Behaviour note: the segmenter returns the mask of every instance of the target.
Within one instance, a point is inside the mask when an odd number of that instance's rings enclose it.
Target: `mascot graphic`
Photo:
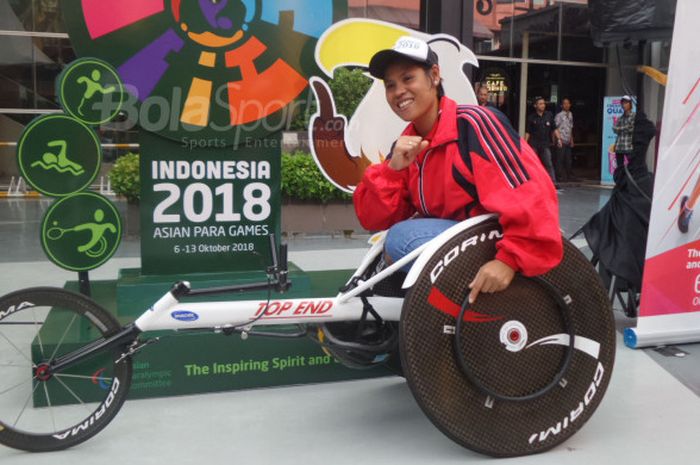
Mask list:
[[[309,145],[318,166],[329,181],[343,191],[352,192],[361,179],[364,171],[369,165],[382,162],[389,152],[393,143],[407,124],[394,114],[386,102],[383,83],[376,78],[349,122],[345,116],[337,114],[332,93],[326,82],[321,77],[311,77],[310,83],[318,104],[318,111],[310,120]],[[458,102],[465,104],[475,104],[476,100],[472,85],[462,70],[464,64],[479,65],[473,53],[452,36],[441,34],[431,35],[385,22],[363,19],[351,19],[336,23],[323,34],[317,42],[315,56],[318,67],[330,78],[336,68],[345,66],[368,68],[371,57],[379,50],[391,48],[399,37],[409,35],[425,40],[438,55],[446,94]]]

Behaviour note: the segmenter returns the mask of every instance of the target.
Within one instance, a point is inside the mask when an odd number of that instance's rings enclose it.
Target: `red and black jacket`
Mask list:
[[[436,123],[428,136],[429,145],[406,170],[395,171],[386,162],[368,167],[354,193],[355,210],[362,225],[369,230],[382,230],[417,213],[424,217],[451,219],[459,221],[485,213],[498,213],[504,236],[497,245],[497,259],[528,276],[543,274],[559,264],[564,254],[559,223],[558,201],[553,184],[534,151],[514,130],[505,116],[499,111],[473,105],[457,106],[453,100],[443,96],[440,102],[440,114]],[[402,135],[418,135],[411,123],[404,131]]]

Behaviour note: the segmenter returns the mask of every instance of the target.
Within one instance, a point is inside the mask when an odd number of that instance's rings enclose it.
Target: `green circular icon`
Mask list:
[[[90,192],[83,192],[56,200],[49,208],[44,216],[41,231],[41,242],[45,252],[51,261],[62,268],[72,271],[87,271],[98,267],[108,260],[116,251],[121,241],[121,219],[118,211],[112,203],[104,197]]]
[[[120,110],[124,100],[124,86],[116,70],[106,62],[93,58],[84,58],[72,62],[61,74],[58,79],[58,90],[59,102],[66,113],[87,124],[94,125],[104,123],[114,118]]]
[[[17,157],[19,168],[25,180],[38,191],[48,196],[61,197],[81,191],[90,185],[97,176],[101,163],[102,155],[100,143],[95,132],[87,126],[75,119],[61,114],[51,114],[34,119],[24,130],[19,139],[17,150]]]

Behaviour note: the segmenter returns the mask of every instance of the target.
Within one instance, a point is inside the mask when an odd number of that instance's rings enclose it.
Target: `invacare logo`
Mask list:
[[[112,381],[111,389],[104,403],[100,406],[98,410],[82,423],[64,432],[52,435],[55,438],[59,440],[64,440],[70,437],[73,437],[82,432],[90,429],[108,410],[113,402],[120,387],[120,383],[119,379],[115,377]]]
[[[195,321],[199,319],[199,315],[191,311],[174,311],[171,313],[171,317],[176,320],[186,322],[190,322]]]

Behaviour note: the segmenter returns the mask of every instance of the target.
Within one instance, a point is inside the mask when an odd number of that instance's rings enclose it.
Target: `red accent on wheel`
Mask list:
[[[519,341],[521,337],[519,331],[515,330],[511,331],[510,330],[508,337],[510,341],[515,343]]]
[[[48,381],[51,377],[52,376],[49,365],[47,364],[42,364],[37,367],[35,374],[36,378],[40,380],[41,381]]]

